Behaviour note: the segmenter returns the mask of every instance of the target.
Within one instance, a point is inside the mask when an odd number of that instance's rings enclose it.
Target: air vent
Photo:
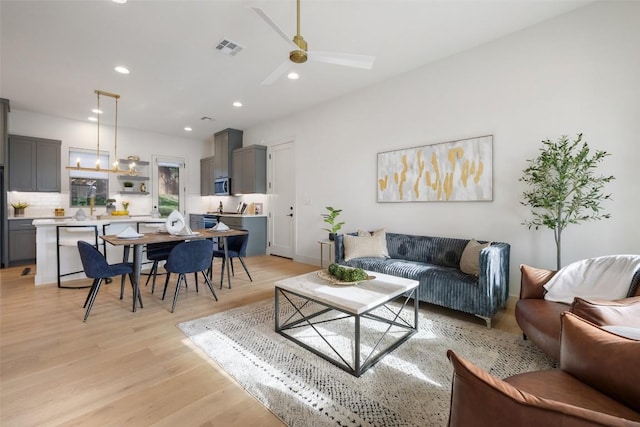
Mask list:
[[[234,56],[245,48],[234,41],[224,38],[217,44],[216,49],[224,53],[229,55]]]
[[[210,117],[206,116],[204,116],[199,119],[202,121],[213,121],[214,119]]]

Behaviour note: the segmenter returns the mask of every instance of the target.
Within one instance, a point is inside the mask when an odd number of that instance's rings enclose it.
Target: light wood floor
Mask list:
[[[0,423],[3,427],[63,425],[101,426],[106,425],[227,426],[242,425],[283,426],[281,422],[190,343],[176,327],[178,323],[273,297],[275,280],[314,271],[317,267],[276,257],[262,256],[246,259],[254,282],[249,282],[241,268],[232,279],[232,289],[216,290],[219,300],[215,302],[206,287],[196,294],[191,283],[188,291],[180,294],[175,313],[170,313],[171,297],[162,301],[158,290],[151,296],[150,287],[142,289],[144,308],[135,313],[131,312],[131,288],[127,289],[124,300],[119,301],[119,280],[102,287],[87,323],[83,323],[83,306],[88,290],[58,289],[55,285],[33,286],[34,265],[0,270]],[[494,317],[494,327],[519,334],[513,315],[513,305]],[[435,310],[482,325],[481,319],[424,304],[420,309]],[[21,275],[26,267],[31,268],[30,274]]]

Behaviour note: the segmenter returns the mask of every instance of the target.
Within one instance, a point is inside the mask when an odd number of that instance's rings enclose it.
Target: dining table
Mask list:
[[[230,286],[230,273],[228,252],[227,237],[248,234],[248,231],[231,229],[223,231],[210,229],[198,229],[189,234],[172,234],[160,231],[144,233],[137,237],[120,237],[117,235],[104,235],[98,236],[108,243],[115,246],[124,246],[125,262],[128,258],[128,248],[133,247],[133,286],[134,290],[133,299],[133,312],[136,312],[137,306],[136,301],[140,301],[141,308],[140,290],[139,285],[143,259],[143,251],[145,246],[149,244],[204,239],[221,238],[223,241],[228,282]]]

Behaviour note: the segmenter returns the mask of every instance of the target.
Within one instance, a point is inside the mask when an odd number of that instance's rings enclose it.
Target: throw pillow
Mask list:
[[[479,272],[479,255],[482,249],[488,247],[491,243],[489,242],[482,244],[475,240],[476,239],[471,239],[467,244],[462,254],[460,261],[460,269],[462,272],[476,276],[478,276]]]
[[[372,236],[358,236],[344,235],[344,256],[345,262],[355,258],[370,257],[386,258],[385,254],[386,248],[386,239],[384,235]]]
[[[613,255],[578,261],[568,265],[560,270],[543,286],[547,291],[544,297],[547,301],[562,302],[569,304],[573,302],[574,297],[580,297],[586,299],[615,300],[625,298],[635,272],[640,268],[640,255]]]
[[[386,239],[386,233],[385,229],[381,229],[371,232],[365,231],[367,230],[358,229],[358,236],[360,237],[373,236],[381,236],[383,240],[383,257],[388,258],[390,257],[387,246]]]

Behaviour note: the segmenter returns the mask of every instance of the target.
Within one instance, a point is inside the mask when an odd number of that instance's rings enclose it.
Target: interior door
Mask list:
[[[294,253],[295,231],[295,170],[294,142],[288,142],[270,147],[269,161],[271,181],[269,191],[271,195],[270,229],[270,254],[293,259]]]

